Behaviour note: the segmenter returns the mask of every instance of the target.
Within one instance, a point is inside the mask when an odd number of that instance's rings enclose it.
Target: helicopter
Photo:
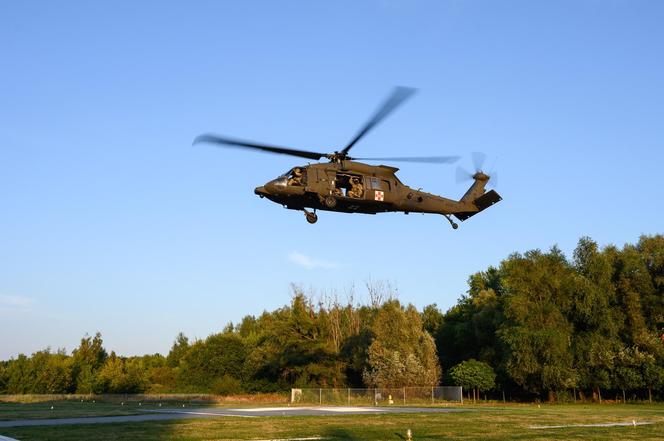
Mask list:
[[[372,129],[414,93],[415,89],[397,86],[383,103],[346,146],[332,153],[322,153],[263,144],[210,134],[204,134],[195,138],[194,144],[204,142],[224,146],[256,150],[299,157],[317,161],[324,158],[330,161],[297,166],[254,190],[255,194],[291,209],[303,211],[308,222],[312,225],[318,221],[317,210],[351,213],[374,214],[387,212],[428,213],[444,215],[454,230],[459,226],[451,217],[464,221],[500,201],[502,197],[494,190],[485,191],[491,177],[480,169],[485,155],[474,152],[475,173],[469,173],[457,168],[457,181],[466,178],[475,181],[459,200],[451,199],[414,189],[402,183],[396,175],[398,168],[386,165],[371,165],[358,161],[414,162],[450,164],[460,160],[458,156],[358,158],[349,156],[349,151]]]

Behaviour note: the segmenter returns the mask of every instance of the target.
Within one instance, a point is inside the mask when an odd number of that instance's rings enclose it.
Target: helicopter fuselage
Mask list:
[[[499,201],[500,197],[495,191],[485,192],[484,188],[489,177],[481,173],[474,175],[475,181],[464,197],[457,201],[414,189],[402,183],[396,175],[398,168],[381,165],[375,166],[348,160],[334,162],[312,164],[294,168],[287,173],[255,189],[255,194],[280,204],[289,209],[306,211],[307,208],[348,213],[378,214],[383,212],[426,213],[434,213],[447,216],[453,215],[462,221]]]

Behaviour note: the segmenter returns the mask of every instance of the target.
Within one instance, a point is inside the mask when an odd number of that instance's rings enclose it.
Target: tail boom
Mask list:
[[[503,199],[495,190],[491,190],[474,199],[470,205],[475,209],[474,210],[457,212],[452,214],[461,221],[465,221],[467,219],[497,203]]]

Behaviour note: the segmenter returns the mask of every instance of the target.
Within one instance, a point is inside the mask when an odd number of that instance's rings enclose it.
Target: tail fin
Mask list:
[[[490,177],[483,173],[479,172],[472,177],[476,180],[473,184],[460,200],[460,202],[469,203],[474,209],[470,211],[458,212],[453,215],[458,219],[463,221],[482,211],[503,199],[495,190],[491,190],[485,193],[485,187]]]
[[[455,217],[460,220],[463,221],[482,211],[503,199],[495,190],[490,190],[474,200],[473,203],[477,210],[477,211],[454,213]]]

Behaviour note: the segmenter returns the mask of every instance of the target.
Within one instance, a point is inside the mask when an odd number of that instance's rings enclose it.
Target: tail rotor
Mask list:
[[[487,158],[486,154],[482,152],[471,152],[471,160],[474,168],[474,172],[471,172],[461,166],[457,166],[455,174],[455,180],[457,184],[468,182],[473,180],[478,173],[484,173],[483,168]],[[488,185],[494,188],[497,186],[497,173],[495,170],[495,159],[491,171],[486,175],[491,179]]]

